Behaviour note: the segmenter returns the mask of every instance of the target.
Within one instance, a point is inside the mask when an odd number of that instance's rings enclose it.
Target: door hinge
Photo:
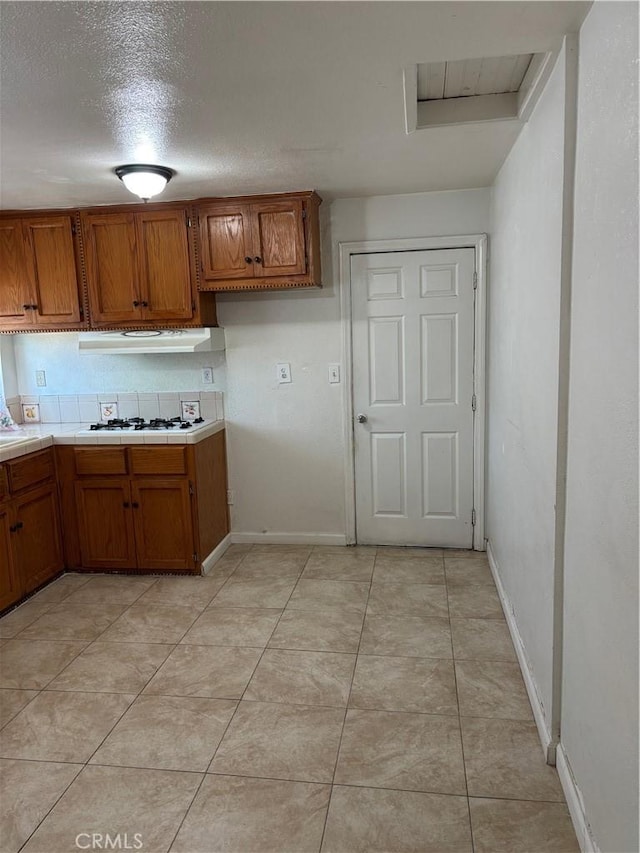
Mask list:
[[[189,493],[190,495],[194,495],[195,493],[194,486],[192,481],[189,481]]]
[[[472,526],[475,526],[476,524],[476,513],[475,509],[472,509],[471,520]]]
[[[472,409],[475,413],[476,410],[477,404],[477,399],[475,394],[473,394],[472,397]]]
[[[473,276],[473,288],[474,290],[477,289],[478,278],[477,274],[478,273],[474,271]]]

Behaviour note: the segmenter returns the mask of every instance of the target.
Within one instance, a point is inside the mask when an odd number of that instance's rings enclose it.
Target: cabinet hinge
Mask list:
[[[71,227],[72,234],[74,235],[77,233],[77,229],[75,224],[72,224]]]
[[[189,494],[194,496],[195,492],[194,486],[192,481],[189,481]]]
[[[473,276],[473,288],[474,290],[477,289],[478,279],[477,274],[478,273],[474,271]]]
[[[197,553],[194,552],[192,555],[192,559],[194,563],[197,563],[198,561],[198,557]]]
[[[476,524],[476,513],[475,509],[472,509],[471,520],[472,526],[475,526]]]
[[[476,410],[477,404],[477,399],[475,394],[473,394],[472,397],[472,409],[475,413]]]
[[[192,226],[192,222],[191,218],[187,213],[186,215],[186,223],[188,228],[191,228]]]
[[[302,210],[302,218],[303,220],[306,219],[306,210],[304,207]]]

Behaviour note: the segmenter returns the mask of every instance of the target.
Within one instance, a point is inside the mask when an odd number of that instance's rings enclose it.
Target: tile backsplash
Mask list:
[[[115,405],[116,414],[110,416],[122,418],[142,417],[148,420],[157,417],[170,418],[183,416],[183,403],[193,404],[193,408],[199,408],[202,418],[216,420],[224,418],[222,391],[187,391],[185,392],[131,393],[103,392],[96,394],[62,395],[32,395],[9,398],[7,404],[15,423],[24,423],[26,419],[23,413],[28,409],[31,414],[38,414],[40,423],[62,423],[95,422],[106,419],[105,413]],[[29,417],[30,422],[36,422],[35,417]]]

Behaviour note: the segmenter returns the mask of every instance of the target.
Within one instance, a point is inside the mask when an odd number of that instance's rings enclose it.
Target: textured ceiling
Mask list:
[[[156,162],[175,169],[177,174],[163,195],[165,199],[316,188],[326,197],[413,192],[489,185],[520,130],[516,121],[424,130],[405,135],[402,67],[412,63],[545,51],[565,32],[577,30],[590,4],[579,2],[272,2],[4,2],[0,3],[1,29],[0,176],[2,208],[115,203],[133,200],[112,173],[113,167],[126,162]]]

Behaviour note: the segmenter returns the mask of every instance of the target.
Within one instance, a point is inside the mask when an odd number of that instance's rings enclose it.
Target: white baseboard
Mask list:
[[[221,558],[232,543],[231,534],[227,534],[224,538],[202,562],[202,574],[206,575],[213,567],[217,561]]]
[[[577,785],[562,743],[556,749],[556,765],[561,785],[563,789],[580,848],[583,853],[600,853],[600,849],[594,839],[585,812],[583,798]]]
[[[230,536],[232,544],[277,544],[310,545],[346,546],[346,536],[342,534],[293,533],[231,532]]]
[[[487,554],[491,570],[500,600],[516,653],[533,713],[546,762],[550,764],[555,764],[555,747],[552,747],[552,740],[545,716],[543,707],[529,663],[524,644],[518,628],[510,602],[502,583],[498,566],[489,541],[487,541]]]

